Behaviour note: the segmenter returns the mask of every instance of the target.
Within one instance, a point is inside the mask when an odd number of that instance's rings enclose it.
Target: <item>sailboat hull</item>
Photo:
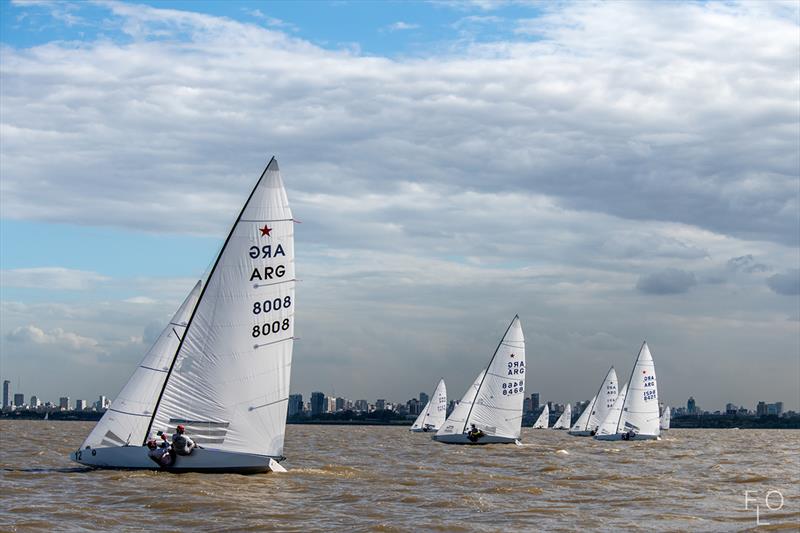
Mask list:
[[[592,436],[592,432],[588,430],[577,430],[573,431],[569,431],[568,433],[573,436],[587,437]]]
[[[435,435],[431,438],[438,442],[449,444],[474,445],[497,444],[512,444],[517,442],[517,438],[501,437],[502,436],[485,435],[481,437],[475,442],[469,440],[465,434],[450,434],[448,435]]]
[[[153,460],[148,457],[148,448],[144,446],[124,446],[118,447],[84,449],[71,453],[70,458],[74,461],[87,466],[104,469],[135,469],[158,470],[173,472],[232,473],[246,474],[261,473],[272,471],[270,464],[274,459],[270,457],[252,454],[237,453],[206,449],[195,449],[190,456],[177,456],[174,464],[167,468],[161,468]]]
[[[641,440],[660,440],[660,437],[657,435],[650,435],[638,434],[632,437],[627,438],[623,439],[623,434],[616,433],[618,434],[602,435],[596,435],[594,438],[598,440],[609,441],[634,440],[640,441]]]
[[[422,428],[413,428],[408,431],[410,431],[416,433],[422,433],[426,432],[429,433],[433,433],[437,432],[439,428],[430,428],[426,430]]]

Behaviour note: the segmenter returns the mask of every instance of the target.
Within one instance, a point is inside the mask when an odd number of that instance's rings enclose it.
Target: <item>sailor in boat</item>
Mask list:
[[[176,428],[176,432],[172,437],[172,448],[177,454],[186,456],[191,454],[196,445],[192,439],[185,435],[185,427],[179,424]]]
[[[158,445],[154,439],[150,439],[147,443],[148,451],[148,457],[161,467],[168,467],[173,464],[174,458],[170,452],[170,449]]]
[[[471,424],[470,430],[467,433],[467,438],[473,443],[477,442],[480,438],[484,436],[483,432],[477,428],[475,424]]]
[[[427,432],[434,428],[434,426],[430,424],[424,424],[422,428],[423,433],[424,432]]]

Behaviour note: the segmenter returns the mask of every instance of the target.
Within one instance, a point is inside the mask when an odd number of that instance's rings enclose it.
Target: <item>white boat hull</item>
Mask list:
[[[517,442],[517,439],[513,438],[488,435],[481,436],[475,443],[467,438],[466,434],[450,434],[448,435],[434,435],[432,438],[433,440],[447,444],[475,445],[496,444],[512,444]]]
[[[623,438],[623,434],[617,433],[618,434],[602,435],[595,435],[595,439],[599,440],[608,441],[637,440],[660,440],[660,437],[657,435],[650,435],[638,434],[632,437],[627,438]]]
[[[195,449],[190,456],[177,456],[174,464],[166,468],[159,467],[148,455],[148,448],[144,446],[123,446],[103,448],[89,448],[73,452],[69,457],[74,461],[87,466],[106,469],[135,469],[162,470],[172,472],[235,473],[247,474],[283,470],[279,465],[271,467],[271,463],[276,465],[273,457],[259,455],[229,452],[207,449]]]

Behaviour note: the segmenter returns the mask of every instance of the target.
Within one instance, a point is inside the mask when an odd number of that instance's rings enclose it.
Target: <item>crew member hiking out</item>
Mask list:
[[[467,434],[467,438],[473,443],[477,442],[480,438],[484,436],[484,432],[477,428],[475,424],[471,424],[470,429]]]
[[[176,454],[187,456],[191,454],[196,445],[192,439],[185,435],[185,427],[179,424],[176,428],[176,432],[172,437],[172,447]]]

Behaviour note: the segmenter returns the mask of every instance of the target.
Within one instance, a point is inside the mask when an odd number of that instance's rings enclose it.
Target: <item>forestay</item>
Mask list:
[[[455,407],[449,416],[436,433],[437,436],[457,434],[462,434],[466,425],[467,418],[477,394],[481,383],[487,371],[483,369],[478,375],[470,387],[469,387],[460,401]]]
[[[293,344],[295,271],[292,215],[277,164],[274,157],[263,173],[236,221],[209,276],[176,357],[159,402],[151,429],[171,431],[178,424],[185,424],[187,433],[204,448],[277,457],[282,456]]]
[[[411,428],[412,432],[414,430],[426,428],[433,430],[438,430],[445,422],[447,406],[447,394],[444,380],[441,378],[431,398],[415,421]]]
[[[146,436],[159,393],[163,387],[170,365],[185,331],[187,323],[197,302],[201,289],[201,282],[198,282],[186,298],[149,350],[129,380],[82,444],[81,448],[117,447],[131,444],[137,447]]]

